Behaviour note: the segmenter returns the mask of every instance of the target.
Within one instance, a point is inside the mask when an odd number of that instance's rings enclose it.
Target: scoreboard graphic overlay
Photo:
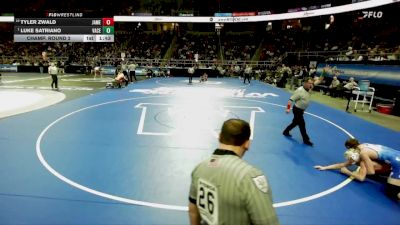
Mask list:
[[[35,17],[31,16],[27,17],[25,16],[19,17],[16,16],[14,20],[14,42],[114,42],[114,21],[113,17],[84,17],[84,13],[47,13],[43,16]]]

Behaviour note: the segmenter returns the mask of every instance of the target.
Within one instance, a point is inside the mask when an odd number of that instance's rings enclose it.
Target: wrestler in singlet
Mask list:
[[[357,147],[361,149],[359,150],[365,151],[370,158],[374,160],[377,160],[382,161],[386,164],[390,164],[391,166],[391,173],[389,177],[393,178],[394,179],[400,179],[400,151],[395,150],[386,146],[374,144],[364,143]]]

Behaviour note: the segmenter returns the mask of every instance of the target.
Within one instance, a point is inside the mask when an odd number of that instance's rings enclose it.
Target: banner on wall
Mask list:
[[[317,69],[317,75],[320,76],[322,75],[331,77],[335,75],[340,79],[346,80],[350,77],[354,77],[355,80],[368,80],[372,83],[378,84],[382,84],[394,86],[400,86],[400,65],[377,65],[355,64],[345,64],[323,63],[319,63]]]
[[[0,72],[18,72],[18,67],[15,65],[4,64],[0,64]]]
[[[135,75],[138,76],[145,76],[149,74],[147,73],[151,73],[156,76],[160,73],[160,68],[158,67],[136,67],[135,70]]]
[[[112,66],[102,66],[101,69],[102,74],[105,75],[115,75],[116,69],[116,67]]]

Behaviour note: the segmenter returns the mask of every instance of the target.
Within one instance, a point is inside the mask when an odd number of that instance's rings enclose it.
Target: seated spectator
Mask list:
[[[337,78],[337,76],[334,76],[331,83],[328,88],[327,93],[329,93],[331,97],[336,97],[337,95],[338,88],[339,90],[340,88],[340,82]]]
[[[287,71],[285,71],[277,82],[276,84],[278,86],[276,87],[285,88],[287,81],[289,77],[289,75]]]
[[[346,90],[352,90],[359,85],[355,82],[353,77],[350,77],[348,82],[345,81],[344,84],[346,84],[342,87]]]

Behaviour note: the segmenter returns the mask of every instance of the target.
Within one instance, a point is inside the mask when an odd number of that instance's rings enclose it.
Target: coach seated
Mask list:
[[[348,81],[344,81],[343,83],[342,96],[349,100],[352,96],[353,93],[352,93],[358,85],[356,81],[355,81],[353,77],[350,77]]]
[[[326,94],[328,94],[332,97],[334,97],[338,96],[338,93],[337,92],[341,90],[341,84],[337,77],[338,76],[334,76],[331,82],[331,83],[328,88]]]

